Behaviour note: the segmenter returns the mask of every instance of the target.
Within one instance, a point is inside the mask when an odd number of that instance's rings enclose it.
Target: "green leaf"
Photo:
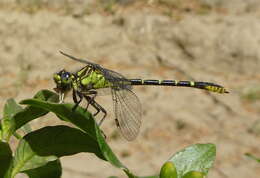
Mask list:
[[[8,99],[4,107],[4,112],[3,119],[1,121],[2,135],[2,139],[8,141],[10,137],[13,133],[13,129],[12,128],[14,127],[15,123],[13,119],[13,117],[14,115],[22,110],[22,107],[17,104],[14,99]]]
[[[30,146],[34,152],[41,156],[45,156],[54,155],[58,157],[64,156],[71,155],[81,152],[90,152],[95,153],[99,158],[103,159],[102,153],[100,152],[99,147],[96,141],[91,137],[87,134],[76,128],[72,128],[68,126],[62,125],[57,126],[49,126],[30,133],[23,138]]]
[[[160,173],[160,178],[177,178],[177,172],[176,168],[172,162],[166,162],[162,167]]]
[[[76,111],[72,111],[72,109],[73,105],[69,104],[61,104],[51,103],[44,101],[36,99],[29,99],[19,102],[22,104],[26,104],[39,109],[41,110],[45,110],[47,112],[52,112],[58,116],[58,117],[64,121],[70,122],[72,123],[83,130],[92,137],[96,139],[95,121],[92,117],[92,116],[89,112],[85,112],[83,108],[78,107]]]
[[[12,169],[10,172],[11,178],[13,178],[17,173],[31,169],[37,168],[42,166],[46,164],[50,161],[56,160],[58,158],[54,156],[45,156],[45,157],[37,155],[31,147],[25,140],[21,139],[17,149],[16,150],[14,157],[14,160],[12,165]]]
[[[98,148],[101,152],[105,160],[109,161],[111,164],[121,169],[130,177],[135,177],[118,159],[112,151],[107,143],[106,143],[101,131],[100,130],[96,123],[91,114],[84,109],[80,107],[77,108],[76,111],[72,111],[72,109],[74,105],[68,104],[60,104],[52,103],[35,99],[28,99],[20,102],[21,104],[25,104],[29,105],[33,107],[38,107],[47,111],[55,113],[58,117],[64,121],[70,122],[82,130],[87,134],[94,140],[96,141],[99,147]]]
[[[2,132],[2,139],[6,140],[8,141],[11,135],[18,129],[22,127],[24,131],[28,133],[30,131],[31,131],[30,127],[25,123],[27,123],[32,120],[42,116],[48,113],[48,111],[41,109],[37,107],[33,107],[29,106],[23,109],[22,108],[21,106],[17,105],[13,99],[9,99],[6,104],[4,110],[4,117],[1,122]],[[50,91],[46,90],[42,90],[35,95],[34,98],[41,100],[53,102],[57,102],[58,100],[58,96],[54,93]]]
[[[260,158],[258,158],[255,156],[249,153],[246,153],[245,155],[250,158],[258,162],[259,164],[260,162]]]
[[[9,143],[3,142],[0,141],[0,177],[4,177],[6,175],[11,164],[12,158],[12,152],[8,144]]]
[[[30,178],[60,178],[62,173],[61,163],[60,162],[58,158],[57,160],[49,162],[45,165],[44,166],[33,169],[31,169],[23,172],[26,173],[29,177]]]
[[[56,103],[59,102],[59,97],[56,93],[49,90],[42,90],[38,92],[37,92],[34,96],[33,98],[38,99],[43,101],[47,101]]]
[[[15,124],[15,130],[19,129],[21,127],[30,121],[42,116],[46,115],[49,112],[44,109],[42,109],[38,107],[29,106],[25,108],[22,111],[18,113],[14,116]],[[42,90],[38,92],[37,93],[34,97],[35,99],[45,101],[54,102],[58,102],[58,95],[55,93],[48,90]],[[30,129],[28,128],[29,130],[26,131],[30,131]]]
[[[176,153],[169,161],[173,162],[177,170],[178,176],[178,178],[182,178],[185,174],[191,171],[195,171],[203,173],[205,175],[207,175],[208,171],[213,165],[215,159],[216,153],[216,148],[214,144],[196,144],[181,150],[182,151]]]
[[[71,155],[81,152],[88,152],[95,153],[98,157],[103,158],[98,145],[96,141],[87,134],[83,132],[78,129],[65,126],[48,126],[30,133],[25,136],[20,142],[16,151],[14,158],[12,173],[12,176],[14,176],[18,173],[24,171],[37,168],[43,166],[49,162],[55,160],[60,157],[64,156]]]
[[[14,115],[22,110],[22,107],[17,104],[14,99],[10,98],[12,99],[8,99],[4,107],[4,117],[10,117],[10,118],[14,116]]]

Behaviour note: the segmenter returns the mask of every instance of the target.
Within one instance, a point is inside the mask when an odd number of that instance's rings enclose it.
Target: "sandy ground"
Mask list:
[[[97,99],[109,112],[107,119],[101,127],[107,135],[109,144],[125,165],[136,174],[142,176],[158,173],[161,165],[175,152],[189,145],[196,143],[214,143],[217,147],[217,158],[214,166],[211,170],[208,177],[213,178],[257,178],[260,174],[260,168],[259,164],[245,157],[244,152],[250,152],[260,157],[260,135],[259,127],[260,103],[259,99],[260,63],[260,15],[257,10],[248,12],[242,11],[239,6],[237,11],[230,13],[225,12],[221,13],[211,12],[203,15],[194,13],[183,13],[174,18],[147,9],[122,11],[111,15],[96,13],[79,17],[70,14],[66,15],[43,9],[31,14],[18,9],[0,8],[0,105],[2,109],[7,98],[12,97],[18,100],[32,97],[39,89],[53,89],[52,74],[64,68],[70,71],[78,70],[83,65],[65,58],[57,52],[62,50],[75,56],[85,58],[111,69],[117,71],[130,78],[196,80],[215,82],[225,86],[230,90],[230,94],[223,95],[217,94],[209,94],[203,91],[193,89],[161,87],[138,87],[134,90],[141,100],[143,112],[143,123],[140,134],[134,142],[127,142],[119,135],[113,120],[112,101],[109,96],[101,97]],[[120,177],[126,177],[121,171],[89,154],[80,154],[62,158],[64,170],[63,178],[101,178],[116,175]],[[53,115],[49,115],[44,120],[32,122],[37,127],[61,124]],[[245,99],[247,95],[256,92],[253,99]],[[67,102],[71,101],[71,97],[67,97]]]

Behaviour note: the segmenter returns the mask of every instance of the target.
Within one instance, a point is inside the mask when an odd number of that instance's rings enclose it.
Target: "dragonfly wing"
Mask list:
[[[99,96],[104,96],[111,95],[111,89],[109,88],[98,88],[100,89],[96,89],[98,97]]]
[[[121,132],[125,139],[129,141],[134,140],[137,136],[140,130],[141,122],[141,114],[142,116],[141,104],[137,96],[130,90],[126,89],[118,90],[112,89],[112,94],[114,106],[114,111],[118,126]]]
[[[99,67],[97,66],[102,67],[98,64],[94,63],[88,61],[84,59],[77,58],[68,54],[65,53],[61,51],[59,51],[61,54],[75,61],[77,61],[85,64],[90,65],[94,67]]]
[[[126,89],[130,90],[132,89],[131,82],[126,78],[122,75],[114,71],[108,69],[102,68],[102,73],[106,80],[107,80],[112,83],[114,87],[117,87],[121,89]]]

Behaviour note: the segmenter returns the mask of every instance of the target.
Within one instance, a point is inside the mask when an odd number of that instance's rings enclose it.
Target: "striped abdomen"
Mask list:
[[[130,79],[131,83],[131,85],[152,85],[169,86],[174,86],[185,87],[189,87],[201,89],[207,90],[212,92],[223,93],[229,93],[225,88],[220,85],[212,83],[206,82],[202,82],[186,81],[168,80],[150,80],[134,79]]]

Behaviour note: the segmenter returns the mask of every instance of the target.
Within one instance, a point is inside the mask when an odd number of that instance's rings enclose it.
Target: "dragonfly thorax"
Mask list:
[[[78,72],[77,73],[76,80],[74,80],[73,84],[73,88],[78,90],[85,91],[93,89],[106,88],[112,85],[111,84],[111,83],[105,79],[104,75],[102,75],[102,73],[96,69],[86,66],[87,67],[83,68]]]

